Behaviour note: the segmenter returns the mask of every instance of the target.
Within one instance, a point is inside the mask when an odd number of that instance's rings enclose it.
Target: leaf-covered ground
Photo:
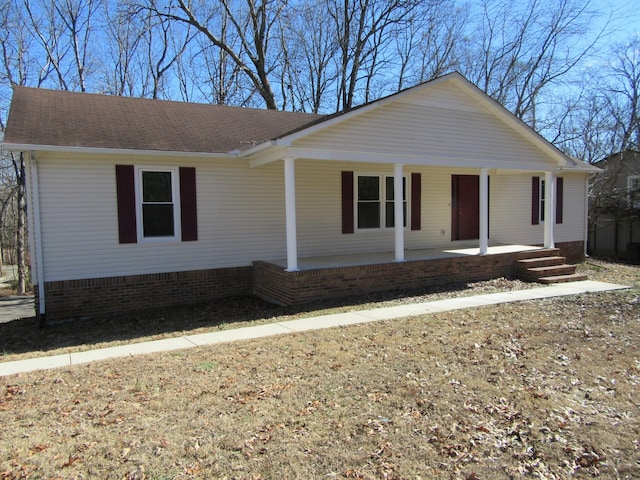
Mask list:
[[[111,478],[115,479],[224,478],[251,479],[290,478],[488,479],[501,478],[640,478],[640,281],[638,267],[591,263],[592,276],[610,275],[635,286],[629,290],[519,303],[452,312],[132,358],[0,378],[0,478]]]

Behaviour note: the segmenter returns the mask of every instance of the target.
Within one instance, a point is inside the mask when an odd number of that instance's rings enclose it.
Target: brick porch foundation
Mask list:
[[[288,273],[283,267],[259,260],[253,263],[254,295],[271,302],[286,305],[304,304],[314,300],[364,294],[397,289],[407,289],[459,282],[479,281],[494,278],[515,276],[517,260],[527,258],[527,251],[480,256],[472,255],[434,259],[343,267],[314,269]],[[584,259],[584,245],[581,241],[555,245],[571,262],[578,262]]]

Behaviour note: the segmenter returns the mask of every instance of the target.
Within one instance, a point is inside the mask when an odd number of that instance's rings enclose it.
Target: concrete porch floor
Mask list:
[[[395,256],[393,252],[381,252],[304,257],[298,258],[298,267],[300,271],[328,268],[345,267],[390,263],[394,262]],[[453,247],[407,250],[405,252],[405,261],[430,260],[478,255],[479,247],[468,244]],[[544,247],[525,245],[496,244],[488,246],[487,255],[494,255],[539,250]],[[285,258],[275,260],[264,260],[267,262],[284,268],[288,266]]]

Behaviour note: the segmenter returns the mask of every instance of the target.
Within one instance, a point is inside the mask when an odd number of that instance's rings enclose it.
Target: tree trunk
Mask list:
[[[26,265],[26,218],[25,171],[24,154],[21,152],[17,161],[14,156],[13,160],[16,178],[18,213],[17,218],[16,248],[17,260],[17,273],[18,279],[17,290],[20,295],[26,293],[26,280],[27,276]]]

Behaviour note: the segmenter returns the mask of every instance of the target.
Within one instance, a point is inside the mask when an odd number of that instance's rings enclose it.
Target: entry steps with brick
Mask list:
[[[566,263],[566,257],[561,256],[558,248],[534,251],[526,253],[528,258],[517,260],[517,273],[519,278],[526,281],[547,284],[570,282],[586,280],[588,276],[576,273],[576,265],[571,265]]]

